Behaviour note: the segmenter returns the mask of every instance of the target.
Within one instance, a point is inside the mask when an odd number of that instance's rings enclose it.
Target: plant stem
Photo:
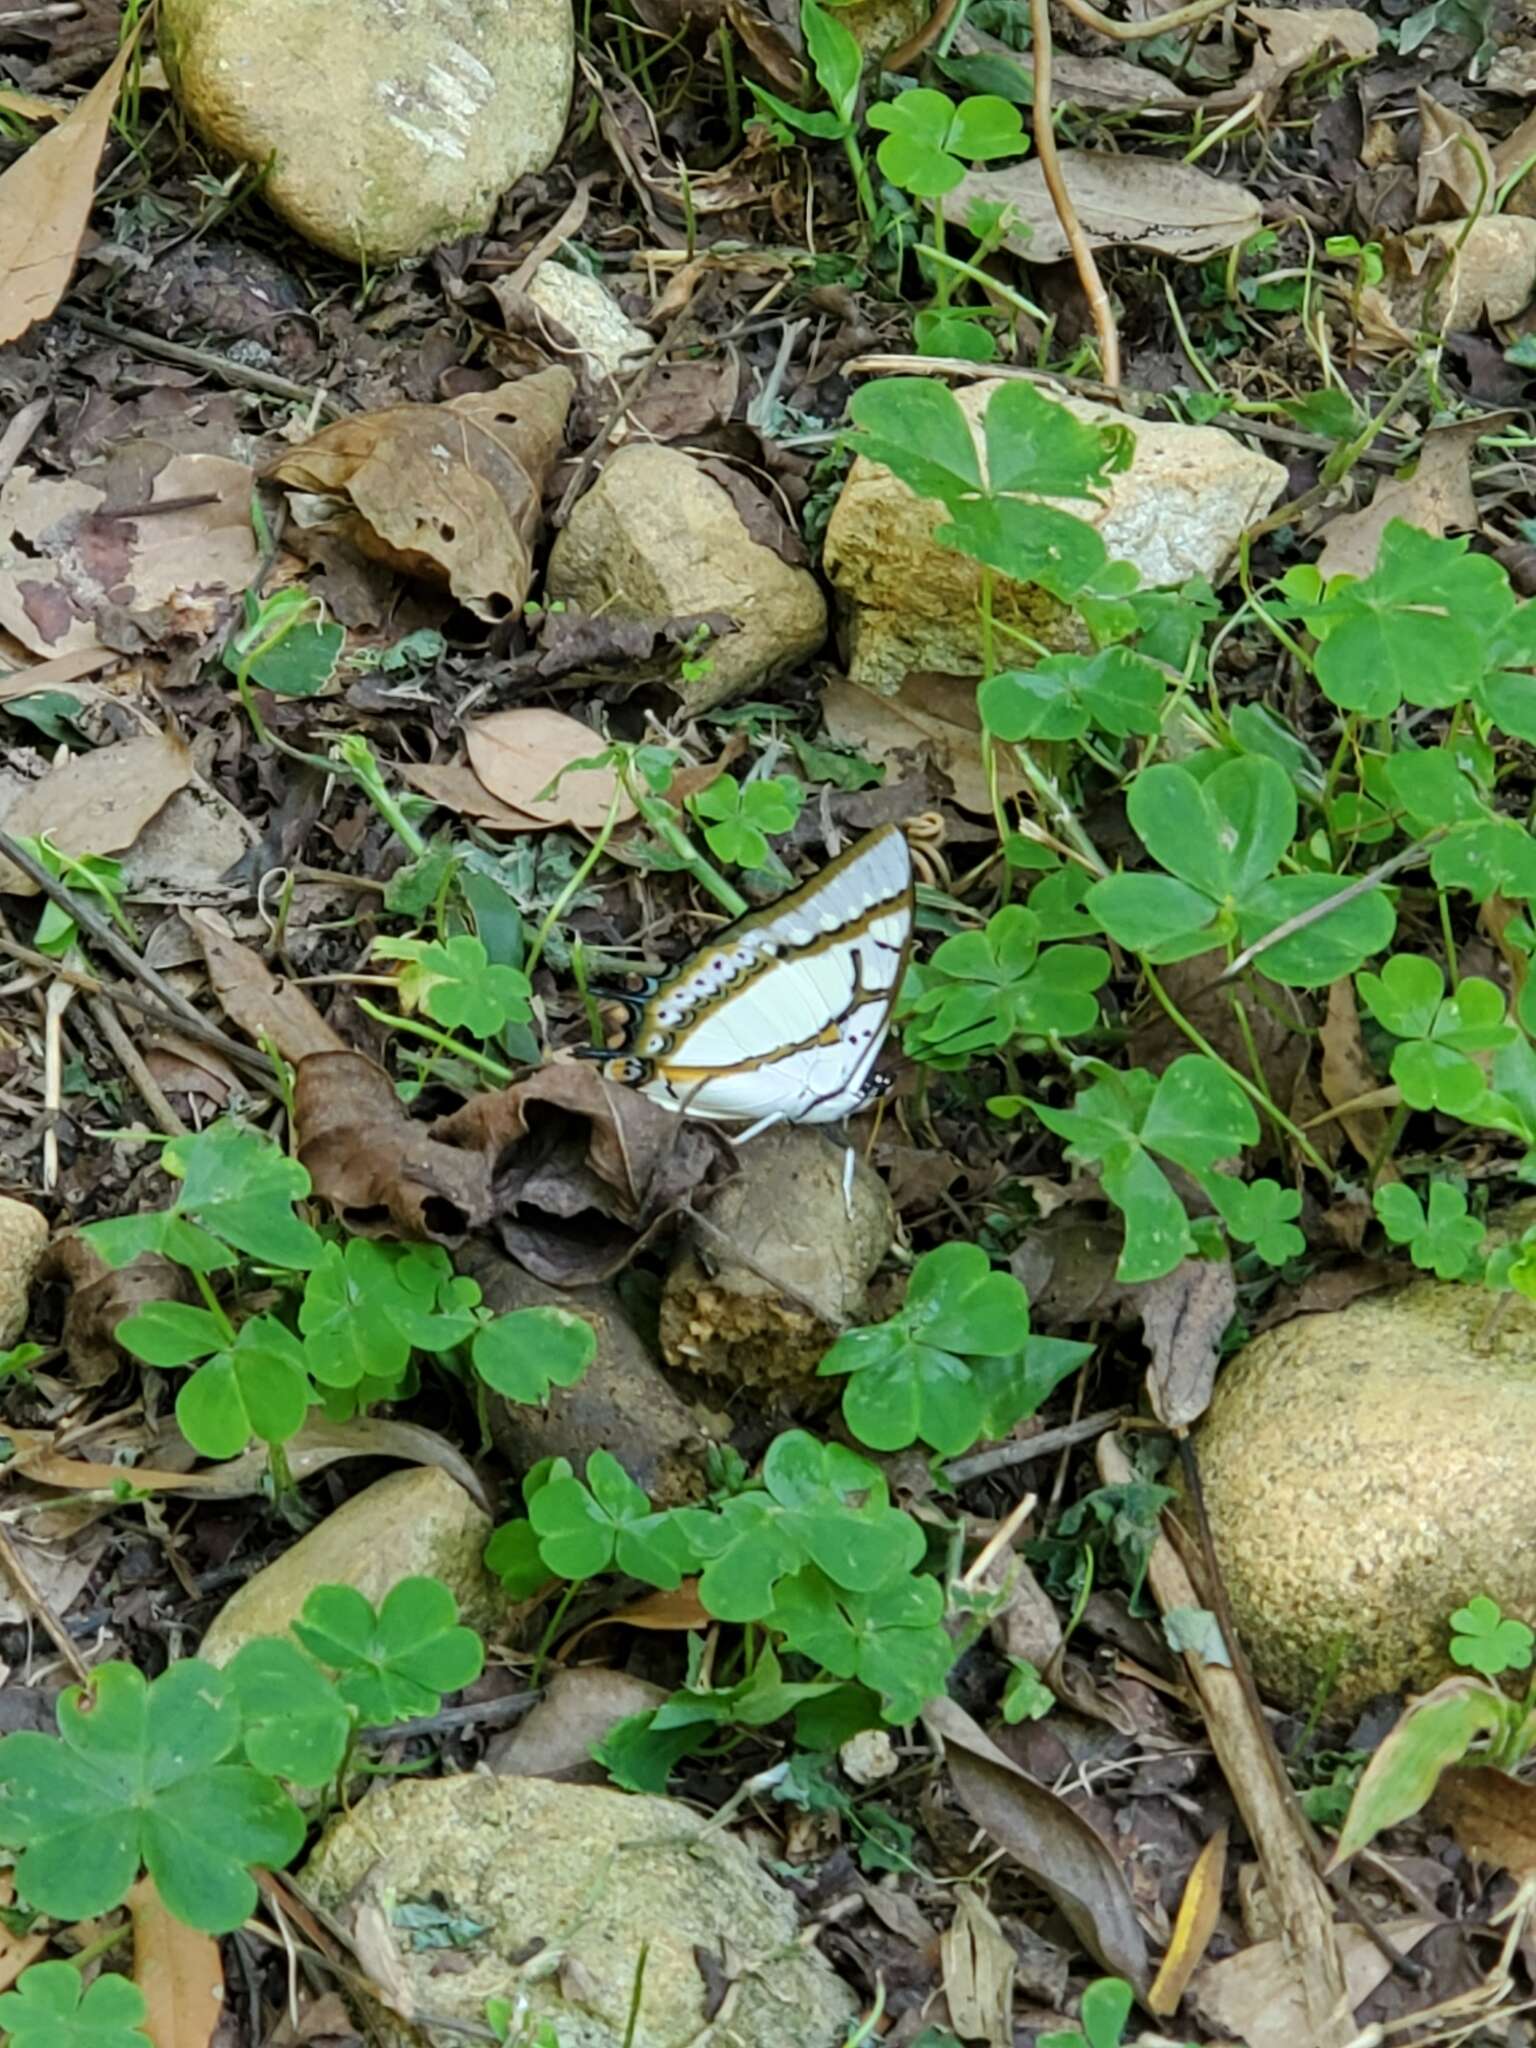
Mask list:
[[[688,872],[735,918],[744,915],[750,907],[747,901],[698,851],[680,825],[676,812],[670,803],[645,791],[632,790],[632,796],[644,820],[685,864]]]
[[[467,1047],[444,1031],[417,1019],[394,1016],[366,999],[359,997],[357,1007],[373,1019],[390,1029],[422,1038],[475,1067],[500,1084],[507,1085],[514,1079],[514,1070],[487,1055]]]
[[[1044,311],[1018,292],[976,266],[931,243],[918,249],[919,260],[924,263],[935,263],[972,281],[1010,306],[1042,324],[1050,325],[1049,317]]]
[[[194,1271],[193,1278],[209,1312],[218,1325],[224,1344],[233,1345],[236,1340],[236,1331],[218,1299],[206,1274],[200,1271]]]
[[[540,1686],[543,1668],[561,1625],[581,1582],[572,1580],[566,1584],[553,1613],[543,1632],[534,1657],[529,1683],[532,1690]]]
[[[604,820],[587,854],[551,904],[531,944],[523,971],[531,980],[555,922],[574,897],[605,851],[614,829],[625,789],[623,777],[616,774],[614,789]]]

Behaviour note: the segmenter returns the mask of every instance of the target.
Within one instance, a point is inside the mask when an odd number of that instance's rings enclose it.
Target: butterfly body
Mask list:
[[[874,1072],[911,945],[913,917],[912,863],[900,828],[890,825],[858,841],[805,885],[764,909],[750,912],[702,948],[651,991],[638,1009],[628,1051],[604,1061],[607,1078],[634,1086],[670,1110],[725,1121],[837,1122],[856,1111],[880,1089]]]

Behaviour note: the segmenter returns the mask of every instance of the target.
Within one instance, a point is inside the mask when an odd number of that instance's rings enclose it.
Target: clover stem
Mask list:
[[[530,1678],[530,1686],[537,1687],[541,1682],[543,1668],[564,1619],[581,1581],[571,1581],[565,1587],[552,1615],[543,1632],[534,1657]]]
[[[487,1055],[467,1047],[447,1033],[419,1020],[394,1016],[366,999],[358,998],[357,1007],[373,1019],[390,1029],[422,1038],[477,1068],[499,1084],[508,1085],[514,1078],[514,1070]]]
[[[132,1931],[132,1922],[125,1920],[121,1925],[101,1935],[97,1939],[64,1958],[76,1971],[82,1971],[99,1957],[109,1952],[128,1938]]]
[[[1457,953],[1449,906],[1445,891],[1437,891],[1438,909],[1446,956],[1446,969],[1450,994],[1455,996],[1460,979]]]
[[[1200,1052],[1220,1066],[1251,1100],[1255,1102],[1292,1141],[1307,1160],[1326,1176],[1331,1169],[1300,1128],[1254,1083],[1220,1054],[1178,1007],[1163,987],[1152,967],[1143,960],[1142,967],[1147,983],[1155,998],[1174,1024]]]
[[[750,907],[747,901],[697,850],[680,824],[674,807],[666,801],[639,790],[633,790],[633,798],[645,821],[680,859],[695,878],[734,919],[744,915]]]
[[[554,924],[593,870],[606,849],[617,821],[619,807],[626,791],[623,774],[616,774],[613,793],[602,823],[588,853],[552,902],[531,944],[523,969],[530,979],[537,966]]]
[[[932,205],[932,251],[940,260],[939,274],[935,281],[936,298],[940,309],[948,307],[951,289],[947,267],[943,262],[945,251],[945,221],[942,198],[935,196]]]
[[[236,1333],[234,1327],[219,1301],[206,1274],[201,1271],[193,1271],[193,1277],[206,1306],[219,1328],[222,1341],[228,1345],[233,1345],[236,1340]]]
[[[297,1506],[297,1486],[285,1446],[277,1442],[268,1442],[267,1448],[273,1503],[295,1527],[301,1526],[291,1510]]]
[[[1374,1189],[1383,1170],[1393,1157],[1410,1113],[1409,1106],[1399,1101],[1388,1122],[1382,1141],[1369,1165],[1367,1176],[1368,1184]]]

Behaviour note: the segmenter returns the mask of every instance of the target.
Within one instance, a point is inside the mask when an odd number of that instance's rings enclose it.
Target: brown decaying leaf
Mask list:
[[[580,721],[552,709],[529,707],[497,713],[466,726],[465,741],[470,768],[493,798],[540,827],[568,826],[597,831],[611,815],[618,824],[635,817],[635,807],[627,793],[618,790],[613,769],[579,769],[563,774],[571,762],[593,759],[605,750],[602,737]]]
[[[102,1386],[121,1369],[123,1357],[113,1338],[119,1322],[151,1303],[186,1300],[187,1279],[180,1268],[161,1256],[146,1252],[124,1267],[111,1269],[86,1239],[71,1231],[53,1239],[39,1267],[40,1278],[67,1283],[70,1288],[61,1339],[68,1358],[70,1383],[81,1388]]]
[[[1146,2000],[1149,2010],[1161,2018],[1176,2012],[1193,1973],[1202,1961],[1220,1915],[1229,1830],[1223,1824],[1205,1841],[1187,1880],[1176,1917],[1173,1935]]]
[[[888,762],[904,754],[930,758],[952,783],[956,805],[979,816],[991,815],[991,795],[981,753],[981,731],[974,684],[968,680],[941,676],[911,677],[890,697],[839,677],[831,678],[822,694],[822,713],[828,736],[837,744],[856,748],[877,762]],[[999,762],[999,791],[1004,798],[1018,794],[1024,786],[1021,778],[1004,762]]]
[[[1241,10],[1242,20],[1257,33],[1255,47],[1247,69],[1218,95],[1204,100],[1207,109],[1237,107],[1257,92],[1271,100],[1297,72],[1321,59],[1365,60],[1376,54],[1380,38],[1375,24],[1356,7],[1301,9],[1286,7],[1248,7]]]
[[[157,733],[71,756],[24,790],[4,813],[4,827],[14,838],[46,834],[58,850],[75,855],[119,853],[130,846],[167,801],[192,779],[192,755],[175,735]],[[37,884],[6,861],[0,859],[0,894],[37,895]]]
[[[676,1116],[637,1092],[608,1082],[587,1062],[553,1063],[501,1091],[477,1096],[433,1126],[432,1136],[448,1146],[465,1146],[489,1179],[500,1239],[509,1253],[538,1278],[562,1287],[610,1278],[701,1185],[729,1169],[729,1140],[709,1125]]]
[[[491,1212],[489,1164],[481,1155],[438,1140],[407,1115],[386,1072],[360,1053],[341,1051],[310,1054],[296,1064],[294,1109],[299,1158],[311,1175],[316,1196],[328,1204],[353,1234],[391,1234],[453,1242],[488,1219]]]
[[[1436,537],[1479,530],[1480,516],[1472,488],[1470,464],[1475,443],[1518,417],[1507,410],[1453,426],[1429,429],[1411,478],[1388,478],[1379,483],[1369,506],[1334,517],[1321,531],[1324,544],[1316,566],[1325,579],[1343,573],[1365,578],[1375,568],[1382,537],[1389,522],[1398,518]]]
[[[504,618],[520,610],[529,593],[544,483],[559,452],[576,379],[558,365],[482,393],[471,393],[442,405],[402,405],[341,420],[273,463],[267,473],[293,490],[343,502],[338,509],[306,508],[302,523],[346,537],[363,553],[419,578],[446,585],[460,602],[485,620]]]
[[[1012,2006],[1017,1960],[1013,1946],[990,1908],[973,1888],[960,1891],[952,1921],[940,1938],[943,1987],[954,2029],[966,2041],[981,2040],[991,2048],[1013,2048]]]
[[[1293,2048],[1316,2037],[1298,1987],[1297,1937],[1282,1937],[1260,1943],[1222,1961],[1205,1965],[1194,1977],[1190,1991],[1199,2016],[1218,2039],[1243,2042],[1247,2048]],[[1355,2033],[1350,2014],[1373,1994],[1392,1968],[1391,1959],[1364,1928],[1346,1924],[1333,1929],[1332,1937],[1340,1957],[1343,1985],[1340,2037],[1347,2040]],[[1407,1954],[1442,1922],[1428,1915],[1384,1924],[1378,1930],[1399,1953]]]
[[[1169,1427],[1185,1427],[1199,1419],[1208,1405],[1219,1360],[1221,1341],[1236,1308],[1236,1282],[1229,1260],[1186,1259],[1168,1275],[1135,1288],[1136,1300],[1152,1362],[1147,1373],[1148,1396],[1155,1416]]]
[[[493,831],[522,832],[546,829],[543,822],[509,806],[485,787],[468,763],[453,760],[419,764],[405,760],[397,764],[397,773],[411,786],[457,816],[469,818]]]
[[[146,2002],[145,2028],[155,2048],[206,2048],[222,2015],[224,1987],[220,1948],[216,1938],[193,1930],[168,1911],[151,1879],[145,1876],[132,1887],[127,1901],[133,1925],[134,1979]]]
[[[31,146],[0,178],[0,344],[14,341],[31,326],[52,314],[66,291],[93,205],[97,167],[119,90],[137,38],[130,35],[105,74],[58,126]]]
[[[974,1820],[1019,1862],[1052,1898],[1085,1947],[1108,1971],[1123,1976],[1141,1991],[1149,1975],[1146,1940],[1121,1868],[1109,1846],[1067,1802],[1017,1768],[954,1700],[941,1697],[929,1703],[923,1716],[930,1735],[942,1747],[955,1792]]]
[[[1381,1084],[1366,1054],[1353,987],[1347,976],[1330,985],[1326,1015],[1320,1029],[1322,1095],[1332,1110],[1371,1095]],[[1389,1119],[1382,1108],[1368,1106],[1349,1111],[1339,1119],[1354,1149],[1367,1164],[1375,1160],[1384,1147]],[[1390,1177],[1397,1178],[1396,1168],[1391,1168]]]
[[[1465,1855],[1506,1871],[1520,1884],[1536,1877],[1536,1786],[1488,1766],[1452,1769],[1442,1774],[1429,1810],[1433,1819],[1450,1828]]]
[[[10,113],[28,121],[54,123],[62,120],[74,110],[71,104],[63,101],[43,99],[10,87],[0,87],[0,112]]]
[[[517,1726],[491,1739],[485,1760],[494,1773],[593,1783],[606,1783],[606,1775],[591,1753],[621,1719],[659,1707],[670,1695],[661,1687],[627,1673],[599,1666],[582,1666],[572,1669],[555,1669],[548,1678],[543,1697]]]
[[[311,1054],[346,1051],[345,1043],[323,1019],[306,993],[273,973],[259,955],[235,939],[226,922],[214,912],[183,911],[183,918],[202,950],[212,988],[227,1018],[256,1042],[268,1041],[284,1059],[295,1064]]]
[[[1464,115],[1440,104],[1421,87],[1416,94],[1421,130],[1417,167],[1416,218],[1421,222],[1454,220],[1459,222],[1491,210],[1497,194],[1497,182],[1489,144]]]
[[[1190,261],[1201,260],[1247,240],[1263,223],[1260,202],[1241,186],[1193,167],[1154,157],[1065,149],[1059,153],[1062,175],[1090,247],[1137,247]],[[1031,264],[1060,261],[1070,252],[1038,160],[1030,158],[994,171],[971,171],[945,200],[946,212],[962,220],[975,202],[1002,204],[1013,217],[1003,244]]]

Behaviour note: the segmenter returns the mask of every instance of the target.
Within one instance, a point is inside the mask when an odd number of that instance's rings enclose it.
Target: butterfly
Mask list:
[[[637,1012],[626,1052],[604,1058],[605,1078],[632,1086],[667,1108],[692,1116],[754,1124],[838,1122],[860,1108],[884,1086],[875,1069],[912,944],[914,909],[912,859],[904,833],[892,824],[863,837],[801,887],[766,908],[747,913],[630,1004]]]

